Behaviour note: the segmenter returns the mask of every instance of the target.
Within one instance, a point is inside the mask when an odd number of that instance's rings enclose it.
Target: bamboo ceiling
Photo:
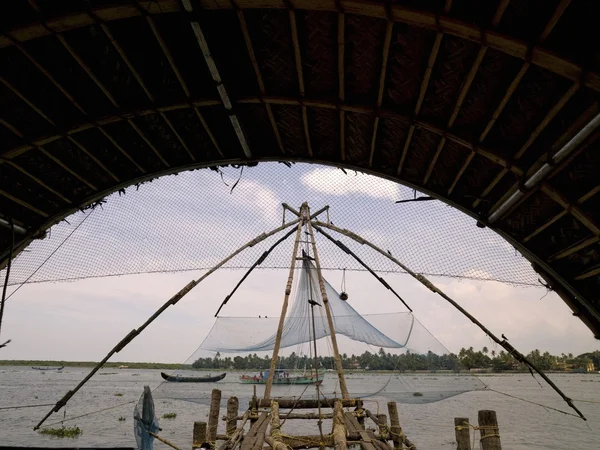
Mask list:
[[[0,18],[0,218],[5,226],[0,231],[3,265],[10,249],[10,220],[27,232],[16,235],[16,252],[59,220],[117,190],[157,176],[200,167],[268,161],[312,161],[364,171],[395,180],[442,199],[500,233],[534,263],[536,269],[598,337],[600,333],[600,157],[599,132],[587,124],[599,114],[600,64],[596,19],[600,14],[600,2],[593,0],[413,0],[381,2],[358,0],[176,0],[112,2],[100,0],[12,1]],[[533,184],[526,181],[545,163],[551,163],[541,180]],[[551,156],[568,146],[569,154],[557,164]],[[568,142],[588,125],[584,139]],[[517,192],[519,198],[508,206],[503,203]]]

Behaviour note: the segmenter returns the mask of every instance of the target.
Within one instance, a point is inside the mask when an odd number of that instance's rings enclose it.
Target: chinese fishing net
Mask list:
[[[318,396],[328,398],[341,397],[340,383],[333,354],[332,340],[326,306],[330,310],[348,391],[351,397],[377,398],[404,403],[429,403],[470,391],[486,389],[479,379],[468,374],[458,374],[459,362],[410,312],[396,312],[384,314],[360,314],[343,295],[324,279],[324,285],[328,303],[324,305],[315,265],[305,259],[296,277],[295,287],[289,310],[282,323],[279,355],[270,398],[310,399]],[[221,390],[224,398],[236,395],[242,404],[247,404],[255,391],[259,399],[263,396],[280,319],[276,317],[223,317],[217,318],[212,328],[199,348],[178,371],[171,374],[180,378],[197,377],[200,372],[189,370],[211,368],[213,376],[219,373],[227,373],[225,379],[212,386]],[[202,403],[210,402],[210,388],[206,386],[192,388],[184,383],[165,382],[155,392],[157,396]],[[309,382],[315,380],[315,366],[318,378],[323,382],[318,388]],[[372,301],[378,301],[378,292],[372,292]]]

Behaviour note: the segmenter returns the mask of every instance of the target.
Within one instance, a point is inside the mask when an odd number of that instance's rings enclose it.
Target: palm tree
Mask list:
[[[489,350],[488,350],[487,346],[485,346],[482,348],[482,352],[487,355],[487,354]]]

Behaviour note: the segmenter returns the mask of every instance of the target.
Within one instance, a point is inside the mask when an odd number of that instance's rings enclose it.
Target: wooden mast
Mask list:
[[[325,287],[324,279],[322,275],[321,268],[316,246],[313,230],[310,219],[310,211],[307,203],[303,203],[301,213],[305,214],[308,231],[310,237],[320,289],[324,307],[326,312],[328,324],[330,332],[335,361],[342,395],[344,399],[348,399],[349,395],[346,384],[341,361],[331,312]]]
[[[301,231],[304,223],[310,221],[310,214],[308,214],[308,207],[305,202],[301,207],[295,242],[292,254],[292,259],[289,272],[282,309],[279,321],[269,372],[264,394],[264,399],[269,399],[270,397],[274,374],[278,357],[284,322],[287,311],[289,298],[291,294],[293,280],[296,263],[296,257],[298,250],[299,243],[301,235]]]

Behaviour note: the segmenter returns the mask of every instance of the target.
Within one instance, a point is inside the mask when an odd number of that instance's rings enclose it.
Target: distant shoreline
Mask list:
[[[116,369],[150,369],[173,370],[188,370],[202,372],[213,372],[217,371],[226,372],[238,372],[242,373],[253,372],[258,372],[265,369],[231,369],[217,367],[209,368],[196,369],[189,365],[170,363],[126,362],[108,362],[104,364],[103,368]],[[57,367],[78,367],[91,368],[95,366],[98,362],[88,361],[36,360],[0,360],[0,367],[5,366],[46,367],[52,368]],[[444,370],[418,370],[416,371],[406,371],[406,373],[415,373],[445,375],[457,374],[478,376],[529,373],[526,371],[517,371],[519,370],[493,372],[493,371],[472,372],[463,370],[456,372]],[[386,370],[345,369],[344,372],[349,374],[354,373],[390,373],[394,371]],[[590,372],[588,373],[582,372],[553,371],[549,370],[544,373],[581,375],[590,374],[598,374],[598,372]]]

